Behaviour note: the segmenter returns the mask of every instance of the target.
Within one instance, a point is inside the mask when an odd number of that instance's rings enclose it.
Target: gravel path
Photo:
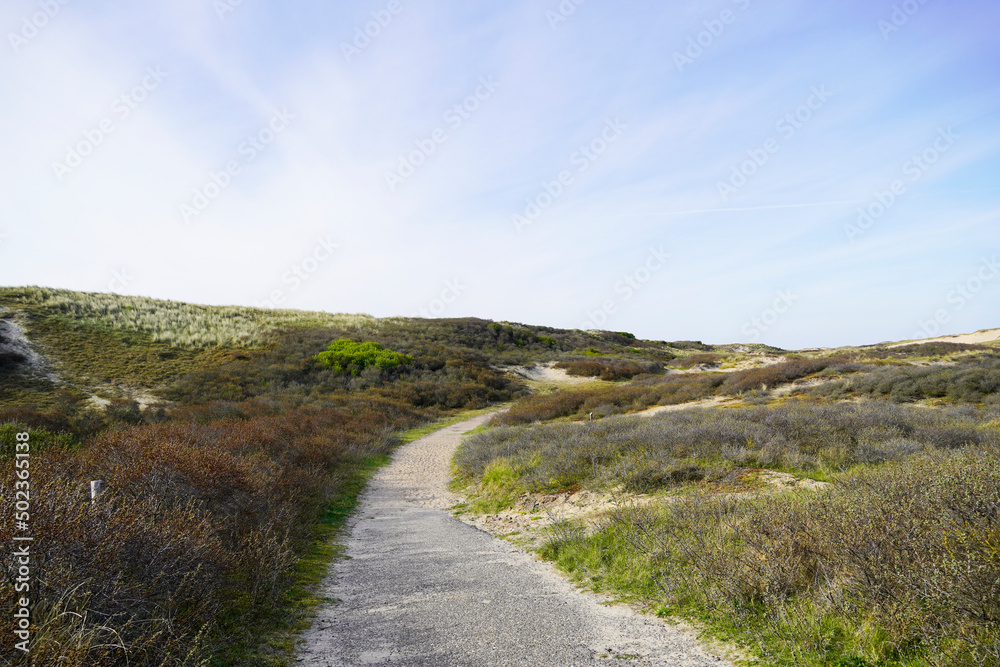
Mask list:
[[[337,561],[324,585],[324,595],[336,601],[320,610],[312,628],[304,636],[298,664],[322,666],[364,665],[503,666],[552,665],[730,665],[702,649],[690,635],[619,605],[602,605],[602,597],[579,592],[547,564],[501,540],[454,519],[446,509],[460,500],[446,489],[450,458],[462,434],[488,419],[486,415],[441,430],[401,448],[390,465],[380,471],[369,486],[352,521],[346,545],[349,558]]]

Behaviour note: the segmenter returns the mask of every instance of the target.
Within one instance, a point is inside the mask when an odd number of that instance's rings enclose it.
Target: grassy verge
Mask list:
[[[320,586],[334,561],[343,556],[343,545],[340,540],[346,523],[357,507],[364,488],[377,471],[391,461],[391,454],[365,457],[338,471],[337,495],[328,501],[314,527],[311,545],[294,567],[293,582],[278,605],[249,622],[244,618],[223,628],[224,633],[231,633],[238,638],[225,653],[214,655],[211,664],[258,667],[285,667],[295,664],[295,645],[300,634],[310,626],[311,618],[320,605],[337,601],[321,595]],[[397,436],[400,445],[409,443],[451,425],[493,411],[496,407],[466,411],[400,432]]]
[[[309,627],[311,616],[320,604],[333,601],[320,595],[318,589],[334,560],[343,554],[342,546],[338,539],[347,520],[358,505],[361,492],[378,469],[390,461],[389,454],[366,457],[338,472],[338,494],[327,503],[314,527],[314,538],[310,547],[296,563],[292,576],[292,584],[276,606],[249,620],[244,617],[220,623],[222,633],[232,636],[233,640],[227,649],[214,655],[211,661],[211,665],[244,665],[258,667],[283,667],[294,664],[294,649],[298,635]]]

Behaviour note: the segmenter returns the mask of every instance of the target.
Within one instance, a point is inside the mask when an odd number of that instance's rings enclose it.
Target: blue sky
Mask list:
[[[859,344],[1000,326],[1000,233],[1000,4],[980,2],[676,2],[363,2],[176,0],[122,7],[114,3],[11,0],[0,7],[0,142],[0,282],[144,295],[202,303],[259,305],[387,315],[474,316],[561,327],[627,330],[645,338],[764,342],[789,348]]]

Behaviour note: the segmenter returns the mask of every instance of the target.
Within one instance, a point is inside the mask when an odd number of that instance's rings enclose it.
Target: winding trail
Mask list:
[[[487,414],[443,429],[400,448],[393,461],[373,478],[350,524],[346,547],[348,558],[336,561],[322,593],[336,602],[321,608],[311,629],[305,633],[297,664],[328,667],[350,665],[504,666],[623,665],[717,666],[731,664],[706,652],[690,634],[638,614],[621,605],[602,605],[602,597],[578,591],[549,565],[499,539],[453,518],[446,509],[461,499],[446,489],[450,459],[463,434],[490,418]]]

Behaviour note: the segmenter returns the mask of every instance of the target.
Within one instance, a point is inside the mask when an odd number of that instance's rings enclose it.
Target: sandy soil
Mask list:
[[[622,507],[648,504],[654,498],[624,492],[618,489],[611,493],[602,493],[584,490],[570,493],[544,494],[524,494],[518,498],[512,508],[493,514],[474,515],[470,514],[456,514],[456,517],[495,536],[517,536],[516,543],[527,548],[540,547],[540,540],[548,538],[544,530],[562,520],[582,520],[586,523],[592,524],[611,511]]]
[[[496,513],[479,515],[456,513],[456,517],[495,536],[511,538],[514,543],[529,549],[540,546],[552,536],[546,529],[563,520],[581,520],[587,526],[594,526],[611,511],[619,508],[645,505],[656,502],[670,502],[671,497],[627,493],[618,487],[609,492],[582,491],[553,494],[524,494],[517,498],[512,508]],[[828,483],[805,478],[800,478],[788,473],[764,469],[741,468],[733,471],[723,479],[722,483],[739,485],[752,484],[755,488],[749,491],[732,491],[735,496],[744,497],[796,489],[819,490],[828,487]]]
[[[630,416],[639,416],[648,417],[665,412],[669,412],[685,410],[693,408],[714,408],[723,407],[730,404],[741,404],[740,399],[730,396],[714,396],[716,397],[705,398],[678,404],[654,406],[641,411],[630,413],[626,413]]]
[[[595,382],[596,378],[572,376],[563,369],[554,368],[554,361],[549,363],[530,366],[516,366],[508,368],[508,372],[531,382],[556,385],[570,385],[589,384]]]
[[[731,372],[764,367],[779,364],[788,360],[784,355],[754,355],[748,358],[730,365],[723,362],[719,365],[707,364],[702,364],[696,365],[688,369],[681,369],[673,368],[667,369],[666,374],[688,374],[708,371],[727,372]]]
[[[125,394],[125,397],[134,400],[138,403],[140,410],[144,411],[149,408],[166,406],[170,403],[159,397],[153,395],[141,389],[119,387],[107,387],[107,393]],[[103,410],[113,402],[109,399],[103,398],[95,394],[90,396],[87,400],[87,404],[91,407],[99,410]]]
[[[17,360],[11,362],[17,372],[44,378],[54,382],[58,379],[50,366],[42,356],[37,353],[25,334],[25,329],[13,318],[6,318],[0,317],[0,355],[11,360]],[[0,316],[4,316],[4,312],[0,310]]]

